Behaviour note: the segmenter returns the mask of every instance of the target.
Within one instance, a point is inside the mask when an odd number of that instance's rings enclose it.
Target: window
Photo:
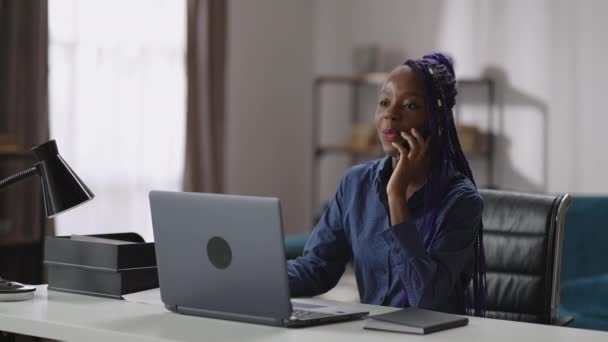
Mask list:
[[[87,1],[67,0],[50,0],[49,5],[49,80],[51,137],[56,140],[64,158],[95,194],[96,198],[82,207],[58,216],[56,222],[56,235],[105,233],[135,231],[149,241],[153,239],[147,192],[152,189],[180,190],[184,164],[185,124],[185,53],[186,5],[183,1],[165,0],[91,0]]]

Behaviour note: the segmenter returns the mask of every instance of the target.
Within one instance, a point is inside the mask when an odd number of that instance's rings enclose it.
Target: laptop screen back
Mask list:
[[[290,316],[291,309],[282,230],[280,203],[277,198],[272,198],[196,193],[153,191],[149,194],[162,301],[169,305],[242,315],[262,316],[282,319]]]

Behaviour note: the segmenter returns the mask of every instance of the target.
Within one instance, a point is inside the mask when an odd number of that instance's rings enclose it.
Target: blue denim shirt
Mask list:
[[[481,225],[483,202],[476,188],[470,180],[450,167],[448,172],[449,182],[437,214],[437,227],[433,235],[423,242],[421,236],[424,206],[424,187],[410,197],[406,203],[412,214],[412,220],[391,227],[385,189],[392,172],[392,162],[389,156],[381,159],[355,166],[346,171],[331,202],[307,241],[303,256],[288,261],[289,282],[292,296],[313,296],[326,292],[335,286],[343,273],[347,262],[353,262],[361,303],[401,307],[411,306],[461,314],[465,312],[464,289],[470,281],[473,268],[474,244],[477,232]]]

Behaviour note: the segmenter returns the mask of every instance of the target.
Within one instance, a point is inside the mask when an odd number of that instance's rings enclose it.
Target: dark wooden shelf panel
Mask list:
[[[7,148],[0,146],[0,160],[21,159],[34,159],[34,156],[31,150],[23,150],[19,149]]]

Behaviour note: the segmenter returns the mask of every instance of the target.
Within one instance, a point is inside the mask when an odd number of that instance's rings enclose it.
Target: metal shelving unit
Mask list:
[[[346,145],[324,145],[319,141],[321,99],[323,86],[329,84],[339,84],[348,86],[350,90],[349,120],[351,124],[359,122],[359,107],[360,95],[362,87],[371,86],[380,87],[385,79],[388,73],[369,73],[367,74],[343,75],[320,75],[315,78],[313,84],[312,142],[313,156],[311,175],[311,215],[314,219],[320,204],[319,194],[320,162],[322,157],[332,155],[347,155],[351,157],[351,164],[355,164],[358,157],[379,157],[383,155],[381,149],[361,149]],[[457,81],[460,86],[482,86],[487,88],[487,100],[488,130],[491,133],[494,123],[493,113],[495,97],[495,89],[494,82],[490,79],[462,79]],[[469,158],[483,158],[486,162],[486,178],[488,184],[484,187],[495,188],[494,179],[494,140],[492,134],[487,134],[487,153],[480,155],[470,155]],[[457,124],[460,117],[460,111],[457,107],[454,114]]]

